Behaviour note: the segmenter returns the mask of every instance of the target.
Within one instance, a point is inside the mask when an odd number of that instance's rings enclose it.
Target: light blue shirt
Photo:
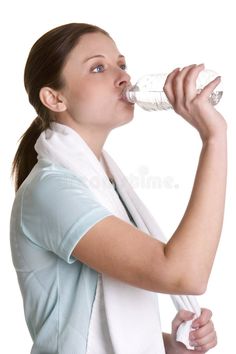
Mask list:
[[[93,195],[82,180],[69,171],[42,159],[33,169],[18,191],[13,206],[11,218],[11,246],[13,262],[16,270],[24,304],[25,317],[33,341],[32,354],[85,354],[91,313],[97,284],[98,273],[84,264],[74,259],[71,254],[75,246],[91,227],[112,213],[98,203]]]

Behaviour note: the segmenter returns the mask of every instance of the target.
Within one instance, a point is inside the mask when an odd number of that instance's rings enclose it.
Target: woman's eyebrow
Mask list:
[[[98,55],[94,55],[90,57],[85,58],[83,62],[84,63],[91,59],[98,58],[105,58],[105,56],[100,54],[96,54]],[[122,54],[118,55],[118,59],[123,58],[125,58],[124,55],[120,55]]]

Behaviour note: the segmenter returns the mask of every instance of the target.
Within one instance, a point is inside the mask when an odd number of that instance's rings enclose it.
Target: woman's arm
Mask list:
[[[202,150],[194,184],[190,200],[183,218],[175,232],[165,248],[165,255],[174,268],[176,266],[182,274],[182,279],[186,282],[192,283],[192,277],[194,279],[197,289],[202,288],[202,293],[205,290],[211,270],[221,233],[223,219],[225,199],[226,179],[226,140],[225,133],[223,130],[220,135],[204,143]],[[178,266],[181,259],[182,267]]]
[[[72,255],[96,270],[138,287],[153,291],[174,294],[201,294],[205,291],[220,237],[225,203],[227,153],[226,144],[226,124],[223,118],[208,101],[208,97],[218,83],[217,79],[212,83],[197,96],[193,87],[195,83],[197,74],[202,67],[187,67],[180,72],[175,71],[169,76],[165,89],[169,99],[176,111],[199,131],[203,144],[191,197],[184,216],[174,234],[166,245],[150,237],[143,232],[114,216],[110,216],[99,222],[87,232],[85,236],[79,241]]]
[[[210,274],[221,233],[223,220],[225,200],[227,163],[226,122],[219,112],[208,102],[208,98],[211,93],[218,84],[220,79],[216,79],[205,88],[200,95],[196,95],[195,81],[199,72],[203,69],[203,65],[185,67],[181,72],[175,71],[170,74],[165,86],[165,91],[174,108],[184,119],[198,130],[203,144],[198,167],[190,200],[183,218],[173,236],[165,248],[165,255],[172,262],[177,265],[180,259],[185,258],[188,271],[182,269],[185,275],[185,282],[192,282],[192,277],[194,277],[197,287],[202,286],[204,291]]]

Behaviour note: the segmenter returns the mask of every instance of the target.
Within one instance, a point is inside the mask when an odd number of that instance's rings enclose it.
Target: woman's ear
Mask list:
[[[63,99],[61,96],[58,92],[54,90],[49,87],[45,87],[41,88],[39,95],[41,101],[43,105],[50,109],[51,111],[56,112],[62,112],[66,110],[67,108],[64,102],[63,103]]]

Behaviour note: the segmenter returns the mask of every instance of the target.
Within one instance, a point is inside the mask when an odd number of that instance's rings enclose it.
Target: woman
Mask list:
[[[112,183],[116,178],[112,172],[112,164],[102,148],[111,130],[132,121],[134,106],[122,100],[122,90],[130,84],[130,77],[126,71],[125,57],[120,54],[109,34],[96,26],[72,23],[53,29],[40,38],[31,49],[25,68],[25,85],[30,101],[38,115],[23,136],[13,163],[17,191],[11,218],[11,243],[13,259],[23,297],[26,321],[34,343],[31,353],[77,353],[81,354],[150,353],[186,354],[191,352],[176,339],[176,332],[182,322],[193,319],[193,313],[183,310],[178,312],[172,323],[172,333],[160,335],[161,331],[158,326],[149,336],[154,341],[158,338],[158,344],[144,343],[138,349],[120,350],[119,343],[114,341],[114,318],[109,317],[109,282],[104,285],[107,279],[117,281],[120,298],[110,305],[113,309],[126,296],[124,288],[144,295],[149,299],[158,292],[173,294],[201,294],[205,291],[221,233],[224,207],[226,176],[226,124],[224,119],[207,100],[221,78],[214,79],[200,94],[196,93],[195,85],[196,79],[204,65],[194,65],[172,71],[166,81],[164,89],[175,111],[198,130],[203,145],[191,197],[184,216],[168,243],[161,242],[139,229],[137,219],[121,198],[122,188],[114,190]],[[203,308],[200,316],[194,320],[189,338],[195,352],[205,352],[216,345],[216,335],[209,310]],[[148,302],[143,314],[150,308],[150,317],[157,309]],[[127,334],[127,339],[138,334],[134,331]],[[112,211],[113,201],[116,206],[118,213]],[[126,327],[126,319],[118,331]],[[111,204],[107,202],[111,194],[113,198]],[[127,323],[132,320],[127,314]],[[128,342],[122,346],[128,348]],[[117,317],[122,315],[116,311]]]

